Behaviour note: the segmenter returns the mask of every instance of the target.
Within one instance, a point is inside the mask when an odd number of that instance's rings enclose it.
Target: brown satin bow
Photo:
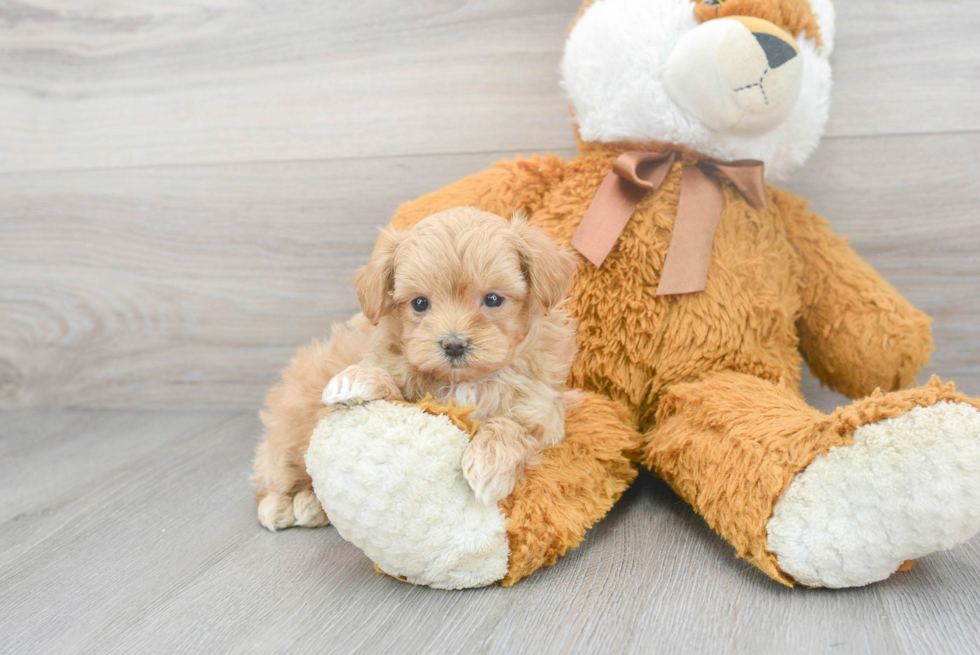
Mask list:
[[[762,162],[753,159],[727,162],[705,159],[696,164],[684,166],[679,202],[672,235],[656,295],[669,295],[697,292],[705,289],[714,235],[723,205],[723,192],[718,180],[707,174],[705,170],[715,170],[729,179],[753,207],[765,209],[767,205]],[[601,266],[618,239],[639,203],[661,185],[680,153],[670,152],[627,151],[618,157],[611,172],[605,177],[570,243],[597,267]]]

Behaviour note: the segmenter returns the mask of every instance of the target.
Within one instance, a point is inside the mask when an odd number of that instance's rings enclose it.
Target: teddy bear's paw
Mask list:
[[[860,427],[854,432],[852,445],[836,447],[816,459],[793,480],[776,505],[767,526],[769,550],[776,555],[781,569],[803,585],[838,588],[866,585],[887,578],[909,560],[961,544],[980,531],[980,411],[966,403],[942,402],[928,407],[918,407],[901,416]]]
[[[272,532],[291,527],[296,524],[296,517],[294,511],[294,498],[286,494],[274,493],[269,493],[258,503],[258,519],[261,524]]]
[[[358,365],[352,365],[331,379],[324,390],[322,397],[323,403],[331,407],[348,407],[378,400],[400,399],[401,395],[394,381],[389,374],[380,369]]]
[[[460,472],[460,462],[471,437],[444,415],[431,414],[418,407],[378,402],[329,413],[314,429],[305,460],[314,488],[339,536],[358,547],[388,575],[406,578],[408,582],[446,589],[456,589],[485,586],[502,579],[507,574],[510,551],[504,512],[497,506],[487,506],[477,501]]]
[[[310,528],[325,526],[329,524],[330,522],[314,492],[310,487],[299,491],[293,498],[293,513],[295,517],[295,525]]]

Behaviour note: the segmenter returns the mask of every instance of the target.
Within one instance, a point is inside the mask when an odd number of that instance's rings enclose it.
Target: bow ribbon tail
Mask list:
[[[616,243],[638,205],[647,194],[647,190],[629,184],[614,172],[610,172],[604,179],[571,241],[571,245],[597,267],[601,267],[606,258]]]
[[[714,237],[723,204],[723,193],[719,183],[707,175],[698,166],[684,166],[679,202],[670,242],[657,290],[657,296],[684,294],[703,291],[706,287]]]
[[[728,179],[754,208],[768,209],[762,163],[756,160],[742,160],[731,162],[705,160],[698,166],[684,166],[679,202],[672,235],[657,291],[658,296],[699,292],[705,290],[715,234],[724,202],[721,182],[704,172],[703,168],[714,169]]]

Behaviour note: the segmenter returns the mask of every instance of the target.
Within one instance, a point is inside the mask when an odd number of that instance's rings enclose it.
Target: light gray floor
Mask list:
[[[449,592],[413,587],[376,573],[366,558],[329,528],[268,533],[257,526],[246,480],[257,421],[251,413],[212,411],[19,411],[0,413],[0,609],[0,653],[174,653],[178,652],[405,653],[848,653],[980,653],[980,540],[921,561],[913,570],[870,588],[840,591],[784,589],[734,557],[731,550],[663,484],[646,475],[574,553],[514,587]]]

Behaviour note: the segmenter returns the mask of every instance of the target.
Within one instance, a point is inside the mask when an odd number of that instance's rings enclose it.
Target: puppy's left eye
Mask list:
[[[494,293],[489,293],[484,297],[483,302],[485,306],[493,308],[501,306],[504,302],[504,298]]]

